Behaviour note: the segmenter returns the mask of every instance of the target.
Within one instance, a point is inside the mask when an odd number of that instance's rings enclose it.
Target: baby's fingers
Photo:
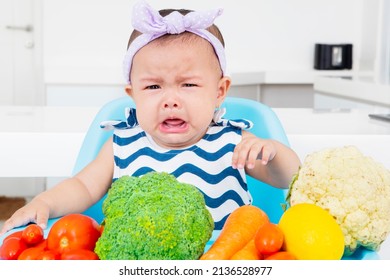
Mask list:
[[[0,232],[0,236],[1,235],[16,227],[22,226],[27,224],[34,221],[28,217],[20,216],[14,217],[13,215],[12,217],[5,221],[5,222]]]
[[[264,145],[260,153],[259,154],[258,159],[260,159],[262,164],[265,165],[275,157],[275,150],[273,146],[269,145]]]
[[[8,224],[6,221],[3,225],[3,226],[0,231],[0,236],[4,234],[13,228],[15,227],[11,225],[13,224]]]
[[[263,149],[259,155],[258,159],[262,161],[260,162],[264,165],[265,165],[270,161],[270,157],[271,155],[270,151],[264,148]]]
[[[232,164],[233,168],[241,169],[245,167],[248,157],[250,146],[247,145],[242,142],[235,147],[234,152],[232,158]]]
[[[42,229],[46,229],[48,220],[49,218],[49,213],[46,211],[37,211],[36,220],[36,224],[39,225]]]
[[[256,161],[262,157],[262,154],[263,146],[259,144],[258,144],[251,146],[249,151],[248,152],[246,160],[246,167],[250,169],[252,169],[255,167]]]
[[[1,235],[14,228],[26,225],[32,222],[38,224],[44,230],[47,226],[48,216],[48,212],[43,210],[44,211],[41,211],[37,210],[36,212],[31,210],[31,208],[29,212],[28,209],[23,208],[18,210],[7,220],[6,220],[0,232],[0,236]]]

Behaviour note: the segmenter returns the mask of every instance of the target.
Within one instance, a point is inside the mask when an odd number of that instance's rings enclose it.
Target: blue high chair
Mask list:
[[[250,132],[261,138],[276,140],[288,146],[290,146],[285,131],[277,116],[271,108],[261,103],[248,99],[233,97],[227,97],[222,105],[226,110],[226,114],[223,118],[232,119],[247,119],[252,121],[254,125]],[[114,100],[104,105],[96,115],[87,132],[83,142],[73,170],[73,174],[77,173],[96,157],[99,151],[108,138],[112,136],[112,131],[106,131],[100,128],[100,123],[107,120],[124,120],[124,108],[136,106],[130,97],[125,96]],[[277,223],[283,213],[282,205],[285,204],[285,199],[287,194],[287,190],[278,189],[252,178],[253,177],[247,176],[247,184],[253,199],[253,205],[257,206],[267,213],[271,222]],[[105,196],[99,201],[83,213],[92,217],[100,223],[104,218],[102,211],[102,204],[105,198]],[[359,249],[354,255],[344,259],[378,259],[378,255],[374,252],[363,249]],[[45,231],[46,236],[52,225],[59,218],[49,220],[48,227]],[[210,240],[206,247],[207,249],[218,235],[217,231]],[[4,236],[0,237],[0,245],[5,236],[21,228],[17,228],[10,231]]]

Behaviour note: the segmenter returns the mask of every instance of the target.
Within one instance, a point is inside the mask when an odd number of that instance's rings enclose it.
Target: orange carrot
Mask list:
[[[229,260],[234,254],[245,246],[255,235],[259,227],[270,221],[266,213],[258,207],[251,205],[244,205],[233,211],[228,217],[218,237],[208,251],[201,256],[200,260]]]
[[[279,251],[277,252],[272,254],[266,257],[265,260],[296,260],[296,258],[292,253],[285,251]]]
[[[231,260],[258,260],[262,259],[262,255],[261,254],[257,249],[255,245],[254,239],[251,239],[243,248],[234,254],[231,258]]]

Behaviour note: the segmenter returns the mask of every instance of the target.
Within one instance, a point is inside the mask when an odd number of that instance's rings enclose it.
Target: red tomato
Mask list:
[[[55,222],[50,230],[48,234],[47,241],[47,246],[49,250],[55,250],[60,253],[73,249],[87,249],[93,251],[95,246],[96,242],[100,236],[100,227],[98,223],[92,218],[83,214],[70,214],[64,216]]]
[[[283,244],[284,236],[282,231],[277,224],[271,223],[267,223],[260,227],[256,234],[254,238],[255,245],[258,251],[262,254],[266,255],[274,253],[280,250]]]
[[[288,252],[284,251],[280,251],[275,253],[274,253],[265,258],[265,260],[296,260],[296,257],[292,254]]]
[[[30,247],[26,249],[19,255],[18,260],[37,260],[40,254],[44,252],[45,248],[39,247]]]
[[[23,251],[28,248],[26,243],[21,240],[20,238],[14,237],[6,240],[5,239],[0,249],[0,259],[3,260],[16,260]]]
[[[61,259],[64,260],[99,260],[99,258],[97,254],[93,251],[92,251],[85,249],[74,249],[65,252],[61,254]]]
[[[18,260],[35,260],[38,258],[39,254],[46,250],[47,248],[47,243],[45,239],[39,243],[33,246],[26,249],[19,255]]]
[[[35,245],[34,244],[34,248],[41,248],[46,250],[47,248],[47,239],[43,239],[42,241]]]
[[[40,242],[44,239],[44,232],[42,228],[36,224],[31,224],[27,226],[26,226],[22,232],[22,237],[21,237],[24,242],[30,246],[34,245]]]
[[[61,255],[60,254],[59,252],[52,250],[45,250],[43,251],[42,251],[37,255],[36,260],[60,260]]]
[[[21,239],[23,230],[19,230],[21,231],[16,231],[10,234],[4,238],[3,243],[7,240],[11,238],[16,238]]]

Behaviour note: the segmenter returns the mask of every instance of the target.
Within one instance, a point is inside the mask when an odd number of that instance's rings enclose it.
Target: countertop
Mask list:
[[[320,110],[301,108],[302,109],[289,108],[275,108],[274,110],[283,124],[291,146],[303,160],[308,153],[324,148],[329,147],[348,145],[355,145],[366,155],[372,157],[383,164],[390,169],[390,122],[372,119],[367,115],[374,112],[367,109]],[[374,113],[390,113],[390,109],[376,109]]]
[[[0,128],[0,177],[65,177],[70,176],[80,147],[84,137],[85,133],[93,119],[99,108],[91,107],[54,107],[8,106],[0,106],[0,119],[2,124]]]
[[[314,79],[314,89],[321,93],[340,97],[371,104],[384,106],[390,108],[390,86],[389,82],[372,76],[356,75],[357,76],[352,75],[351,77],[335,77],[319,76]]]

